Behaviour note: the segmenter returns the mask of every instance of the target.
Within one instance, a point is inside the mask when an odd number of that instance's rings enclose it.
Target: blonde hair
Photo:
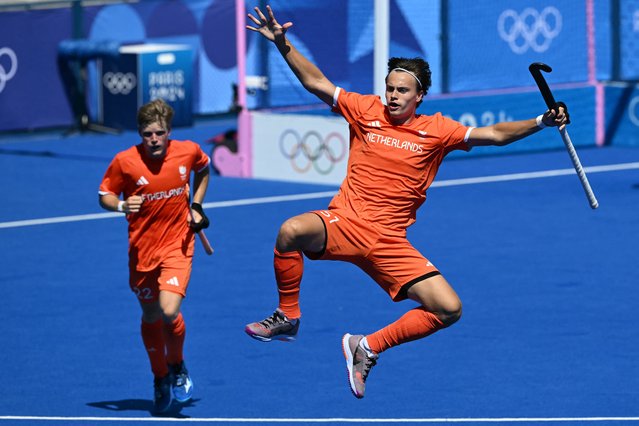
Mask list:
[[[140,107],[137,114],[138,131],[140,132],[145,128],[154,123],[158,123],[163,126],[166,130],[170,130],[174,112],[173,108],[161,99],[155,99]]]

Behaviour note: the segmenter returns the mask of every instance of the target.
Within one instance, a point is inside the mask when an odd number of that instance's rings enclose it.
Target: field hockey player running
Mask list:
[[[116,155],[108,167],[99,189],[99,201],[103,209],[125,213],[129,226],[129,284],[142,309],[141,333],[154,377],[154,411],[160,414],[169,410],[173,399],[184,403],[192,398],[193,384],[183,358],[186,327],[180,308],[188,287],[192,266],[195,233],[208,226],[209,222],[201,207],[209,182],[209,158],[195,142],[170,140],[173,109],[161,99],[144,104],[138,111],[137,119],[140,143]],[[191,173],[194,173],[191,209],[186,201]]]

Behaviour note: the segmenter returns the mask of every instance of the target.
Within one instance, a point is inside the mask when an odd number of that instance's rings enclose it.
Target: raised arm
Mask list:
[[[475,128],[471,131],[468,142],[472,146],[503,146],[524,138],[537,132],[546,127],[553,127],[564,126],[570,123],[569,116],[564,104],[558,104],[556,108],[546,111],[540,119],[536,118],[525,120],[510,122],[503,122],[488,126]]]
[[[306,90],[315,95],[321,100],[330,106],[333,106],[333,97],[335,90],[335,85],[329,80],[324,75],[317,66],[312,63],[298,51],[286,37],[285,33],[294,24],[290,22],[280,25],[275,18],[272,9],[267,4],[268,19],[257,6],[254,8],[256,16],[248,13],[248,17],[256,26],[247,25],[246,28],[252,31],[258,32],[268,40],[274,43],[290,68]]]

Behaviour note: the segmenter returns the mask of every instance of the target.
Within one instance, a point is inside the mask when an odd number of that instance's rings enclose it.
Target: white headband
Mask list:
[[[398,67],[393,69],[389,72],[397,71],[401,71],[409,74],[414,77],[417,82],[422,90],[424,90],[420,81],[414,73],[408,70],[403,68]]]

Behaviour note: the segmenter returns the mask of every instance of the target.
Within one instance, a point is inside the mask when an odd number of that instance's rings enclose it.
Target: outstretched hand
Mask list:
[[[542,120],[547,126],[558,127],[563,130],[567,124],[570,124],[570,118],[566,104],[562,102],[557,102],[553,107],[544,113]]]
[[[271,7],[267,5],[266,7],[268,14],[268,19],[257,6],[254,8],[257,18],[251,14],[248,14],[248,18],[258,27],[255,27],[247,24],[246,29],[253,31],[258,32],[269,40],[274,42],[279,39],[283,38],[286,32],[293,24],[291,21],[281,25],[277,22],[272,11]]]

